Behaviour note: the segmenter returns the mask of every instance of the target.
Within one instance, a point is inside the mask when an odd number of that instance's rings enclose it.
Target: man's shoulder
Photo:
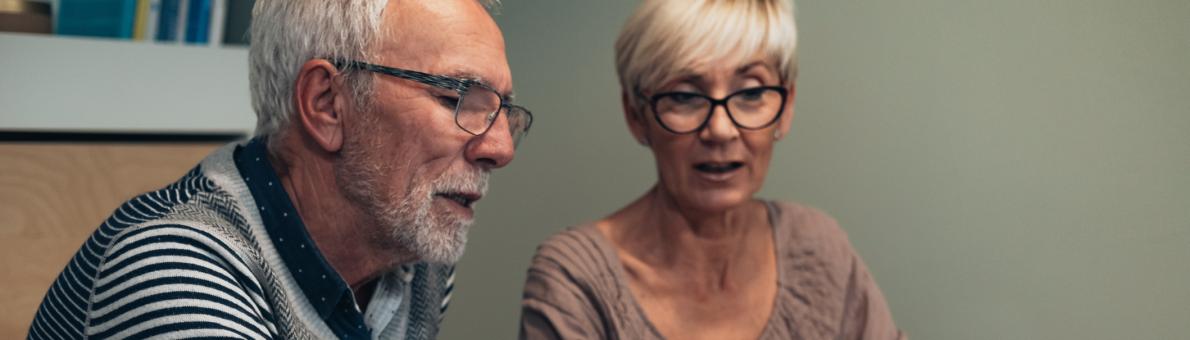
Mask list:
[[[136,196],[119,206],[96,233],[109,241],[101,243],[103,263],[111,265],[111,258],[119,256],[132,249],[157,248],[167,248],[180,245],[189,245],[223,257],[239,259],[240,249],[235,249],[241,242],[234,242],[236,231],[244,222],[238,207],[243,205],[204,175],[203,167],[199,164],[179,180],[161,189]]]
[[[244,252],[228,251],[226,238],[218,236],[204,223],[184,223],[177,218],[179,210],[188,209],[197,201],[214,196],[221,189],[205,175],[209,172],[200,163],[177,180],[159,189],[134,196],[115,208],[83,244],[48,290],[30,328],[30,338],[76,338],[85,336],[88,311],[100,305],[94,302],[98,298],[109,298],[105,311],[111,314],[110,306],[133,306],[117,302],[133,295],[119,293],[130,293],[149,290],[150,286],[158,287],[185,279],[181,276],[167,275],[178,271],[167,267],[187,261],[192,267],[229,268],[242,260],[236,256]],[[232,272],[224,269],[210,270]]]
[[[223,237],[200,225],[189,225],[182,223],[150,223],[129,228],[118,236],[106,253],[99,267],[87,316],[88,334],[99,338],[116,337],[120,338],[150,336],[149,330],[164,331],[233,329],[241,335],[263,335],[272,333],[267,329],[272,315],[269,307],[258,303],[264,300],[264,292],[240,254],[241,250],[233,247]],[[199,320],[207,325],[198,325]]]
[[[113,302],[112,297],[166,287],[171,291],[186,291],[182,287],[193,285],[224,290],[243,290],[256,295],[264,294],[246,257],[247,250],[235,246],[224,236],[203,225],[180,223],[150,223],[130,228],[119,234],[103,254],[95,276],[92,312],[100,310],[106,301]]]
[[[208,259],[233,259],[241,263],[245,262],[241,257],[242,250],[237,247],[215,228],[206,224],[194,222],[158,220],[126,228],[115,237],[111,245],[104,254],[102,267],[110,268],[132,254],[142,257],[146,254],[172,254],[199,255]]]

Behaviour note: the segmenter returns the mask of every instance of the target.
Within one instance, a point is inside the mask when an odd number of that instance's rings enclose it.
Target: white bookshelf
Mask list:
[[[0,33],[0,130],[37,131],[126,132],[251,133],[255,123],[248,86],[247,48],[241,47],[211,47],[101,39],[7,33]]]

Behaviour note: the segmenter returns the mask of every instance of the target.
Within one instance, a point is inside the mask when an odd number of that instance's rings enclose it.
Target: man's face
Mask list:
[[[513,158],[514,146],[508,130],[506,117],[502,114],[484,135],[475,136],[456,126],[450,99],[457,93],[400,78],[375,75],[372,106],[366,110],[355,110],[344,117],[345,132],[343,149],[335,170],[337,179],[353,203],[362,205],[379,225],[369,230],[382,245],[395,245],[411,251],[422,260],[439,263],[453,263],[461,256],[466,240],[466,232],[473,219],[473,205],[486,191],[489,170],[506,166]],[[448,0],[444,1],[390,1],[382,17],[382,38],[376,45],[371,63],[441,75],[481,80],[506,96],[511,90],[511,78],[500,31],[483,7],[474,0]]]

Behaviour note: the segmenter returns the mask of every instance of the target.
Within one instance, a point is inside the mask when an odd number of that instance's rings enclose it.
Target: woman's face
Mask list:
[[[780,84],[781,78],[771,59],[755,58],[742,63],[721,63],[679,74],[656,89],[647,89],[639,103],[624,102],[626,117],[634,136],[652,150],[657,165],[660,189],[672,197],[681,209],[690,209],[710,213],[724,211],[750,201],[763,184],[771,158],[774,142],[788,132],[793,114],[793,90],[791,85]],[[718,101],[742,90],[764,86],[781,86],[789,92],[783,103],[777,103],[782,115],[772,124],[760,129],[744,129],[734,124],[725,105],[716,105],[702,128],[683,134],[673,133],[674,125],[668,130],[658,122],[656,108],[665,120],[678,122],[682,120],[668,120],[673,109],[690,100],[691,96],[682,96],[652,105],[653,95],[672,92],[686,92],[705,95]],[[729,104],[732,115],[742,123],[750,100],[759,97],[746,92],[733,97]],[[704,110],[697,114],[706,116]]]

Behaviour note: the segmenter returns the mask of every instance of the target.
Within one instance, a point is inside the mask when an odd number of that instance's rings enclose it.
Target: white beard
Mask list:
[[[433,263],[450,264],[457,262],[464,252],[469,228],[473,222],[473,218],[465,218],[451,212],[440,212],[436,214],[432,212],[435,192],[452,192],[463,191],[485,193],[487,188],[488,173],[478,170],[468,171],[445,172],[432,181],[421,181],[414,183],[415,187],[408,196],[398,202],[376,202],[385,205],[375,207],[375,216],[389,232],[388,236],[404,247],[414,252],[421,260]]]
[[[433,212],[433,205],[435,192],[460,191],[486,193],[489,173],[469,166],[463,169],[449,170],[430,180],[420,171],[414,174],[413,186],[406,197],[389,190],[387,179],[394,173],[392,164],[373,164],[377,158],[371,156],[377,145],[366,145],[346,140],[340,161],[335,167],[336,177],[348,198],[365,207],[365,212],[380,225],[374,231],[384,244],[391,244],[413,253],[419,260],[441,264],[454,264],[464,253],[468,229],[474,220],[447,211]]]

